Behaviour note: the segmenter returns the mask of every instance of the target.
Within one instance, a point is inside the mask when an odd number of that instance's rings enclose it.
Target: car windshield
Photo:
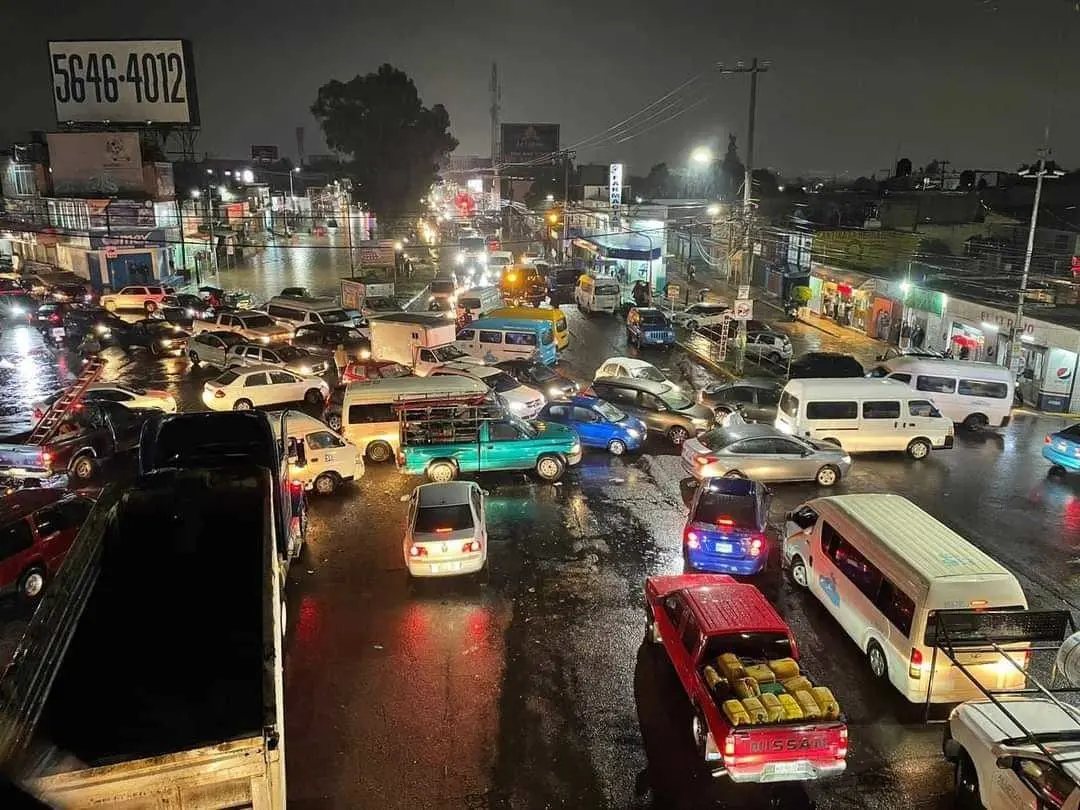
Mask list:
[[[336,309],[319,312],[319,315],[324,323],[333,324],[344,323],[350,321],[351,319],[343,309]]]
[[[531,424],[518,417],[512,415],[506,420],[511,424],[513,424],[518,431],[528,438],[535,438],[539,435],[537,429]]]
[[[255,328],[272,327],[276,325],[275,321],[266,315],[242,315],[240,318],[245,328]]]
[[[627,415],[613,405],[603,400],[599,400],[593,407],[598,412],[609,422],[620,422],[626,419]]]
[[[662,401],[670,408],[674,410],[683,410],[690,407],[693,403],[686,395],[673,388],[669,388],[659,394]]]
[[[658,382],[665,382],[666,378],[658,369],[650,365],[646,365],[632,370],[632,377],[636,379],[641,379]]]
[[[489,264],[494,267],[503,267],[511,265],[512,263],[511,259],[504,257],[494,257],[489,260]]]
[[[376,310],[397,310],[397,305],[392,299],[383,297],[366,298],[364,305],[366,308]]]
[[[225,371],[214,380],[221,385],[228,385],[230,384],[239,378],[239,374],[235,371]]]
[[[438,362],[450,362],[468,356],[468,355],[453,345],[446,345],[430,350]]]
[[[726,493],[713,491],[710,487],[702,492],[695,510],[690,517],[691,522],[718,525],[732,525],[738,528],[757,529],[756,508],[756,500],[752,497],[731,495]]]
[[[453,281],[449,280],[443,280],[435,279],[430,284],[430,291],[433,293],[453,293],[455,290],[455,285]]]
[[[483,381],[491,388],[498,393],[503,393],[521,387],[519,382],[509,375],[504,372],[498,372],[495,374],[483,377]]]
[[[216,335],[228,348],[246,342],[246,339],[240,334],[232,332],[223,332]]]
[[[283,346],[276,349],[275,350],[282,362],[290,362],[307,357],[307,353],[291,346]]]
[[[651,325],[666,326],[668,322],[666,317],[661,313],[644,313],[641,317],[642,323]]]
[[[484,239],[480,237],[467,237],[459,240],[459,246],[462,250],[471,251],[483,251],[486,247],[486,243]]]
[[[528,367],[527,371],[530,377],[535,381],[543,383],[561,376],[545,365],[540,364],[536,364]]]
[[[416,516],[415,531],[419,533],[446,533],[473,528],[474,524],[471,508],[467,503],[449,506],[445,505],[419,508]]]

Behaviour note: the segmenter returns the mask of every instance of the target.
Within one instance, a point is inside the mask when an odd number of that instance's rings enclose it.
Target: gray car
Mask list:
[[[744,477],[759,481],[814,481],[822,486],[831,487],[850,471],[851,456],[836,446],[796,438],[770,425],[744,424],[717,428],[699,437],[685,442],[680,456],[684,470],[698,480],[714,477]]]
[[[329,361],[306,350],[286,344],[278,344],[267,346],[259,344],[248,343],[232,347],[227,354],[227,367],[277,366],[303,376],[318,376],[323,374],[329,369]]]
[[[187,345],[186,353],[192,365],[209,365],[224,370],[228,364],[228,351],[235,346],[248,344],[246,339],[238,333],[221,330],[203,332],[190,338]]]
[[[621,410],[641,419],[651,433],[665,435],[675,446],[681,446],[686,439],[704,432],[714,425],[714,416],[711,408],[694,402],[671,383],[621,377],[617,378],[602,378],[594,381],[592,388],[596,396],[613,404]]]
[[[736,381],[709,385],[698,391],[698,402],[712,407],[718,417],[734,412],[740,412],[745,421],[772,424],[775,420],[779,402],[783,389],[783,383],[772,378],[743,378]]]

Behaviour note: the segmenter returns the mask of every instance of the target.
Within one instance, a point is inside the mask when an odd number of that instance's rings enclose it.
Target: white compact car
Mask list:
[[[697,303],[691,305],[684,310],[673,313],[672,319],[676,325],[684,327],[692,331],[702,326],[716,326],[722,323],[725,315],[730,309],[729,305],[718,303]]]
[[[102,382],[92,384],[81,397],[82,400],[93,402],[115,402],[129,408],[158,410],[170,414],[177,412],[177,403],[174,397],[166,391],[143,389],[117,383]],[[34,404],[34,417],[39,420],[48,409],[59,397],[59,393]]]
[[[677,391],[679,387],[666,378],[662,371],[652,364],[640,359],[628,357],[611,357],[603,362],[594,375],[594,380],[605,378],[622,378],[641,379],[656,382],[667,382],[673,385]]]
[[[406,568],[411,577],[430,577],[463,575],[485,571],[487,562],[487,544],[485,494],[475,482],[465,481],[425,484],[415,488],[410,498],[406,532],[403,547]]]
[[[153,312],[158,309],[166,295],[166,290],[159,286],[128,286],[121,289],[118,293],[101,296],[100,305],[106,310],[112,312],[119,310],[144,310],[148,312]]]
[[[202,398],[205,405],[214,411],[237,410],[250,410],[256,407],[278,406],[302,401],[312,405],[318,405],[326,401],[329,395],[329,387],[325,380],[315,376],[300,375],[279,367],[271,366],[255,367],[227,370],[218,377],[205,383]]]
[[[434,369],[428,376],[460,376],[469,377],[481,381],[504,399],[511,413],[516,416],[526,419],[534,418],[545,405],[546,400],[542,393],[536,389],[522,384],[504,371],[495,367],[478,365],[471,363],[458,361],[445,364]]]

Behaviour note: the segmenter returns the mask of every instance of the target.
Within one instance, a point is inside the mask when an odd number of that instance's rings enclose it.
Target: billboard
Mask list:
[[[501,158],[503,163],[531,163],[535,165],[544,162],[553,163],[559,150],[560,134],[560,124],[516,123],[515,124],[501,124]]]
[[[139,137],[137,133],[108,133],[84,132],[80,133],[48,133],[47,138],[54,191],[57,196],[98,194],[110,196],[120,192],[141,192],[145,190]]]
[[[57,121],[63,123],[200,124],[199,117],[192,50],[187,40],[79,40],[75,41],[52,41],[48,43],[54,102]]]
[[[279,153],[277,145],[251,145],[251,158],[253,162],[273,163],[279,159]]]

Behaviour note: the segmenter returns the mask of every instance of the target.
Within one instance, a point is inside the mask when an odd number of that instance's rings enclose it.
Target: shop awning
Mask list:
[[[575,240],[575,244],[582,242],[588,243],[592,246],[586,248],[606,258],[617,259],[647,261],[661,258],[663,248],[643,234],[631,233],[617,233],[584,237],[579,240]]]

